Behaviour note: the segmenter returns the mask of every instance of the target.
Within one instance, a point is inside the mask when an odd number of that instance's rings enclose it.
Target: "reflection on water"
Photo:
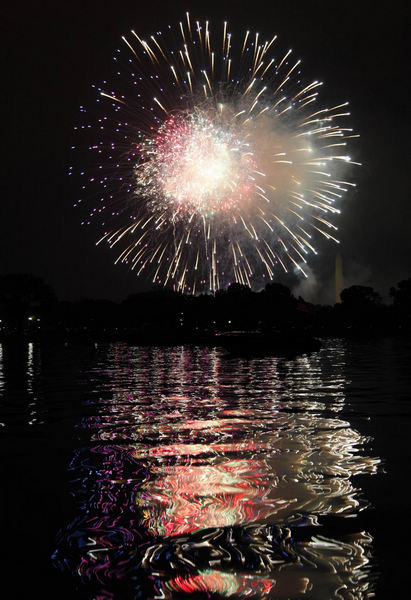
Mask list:
[[[262,358],[252,360],[226,359],[218,349],[182,348],[130,348],[122,345],[100,347],[95,365],[86,375],[94,392],[89,401],[94,411],[80,423],[79,437],[89,442],[77,449],[70,465],[78,516],[60,531],[53,561],[61,570],[70,572],[89,599],[128,598],[235,597],[259,598],[368,599],[373,591],[369,567],[372,554],[372,539],[370,533],[340,526],[338,538],[328,532],[330,520],[351,519],[367,507],[353,476],[376,473],[380,459],[365,455],[368,440],[338,415],[345,402],[345,353],[343,343],[334,341],[319,352],[293,360]]]
[[[3,360],[4,362],[3,355],[3,346],[0,342],[0,395],[2,395],[4,386],[4,373]],[[5,423],[0,420],[0,428],[5,426]]]
[[[1,343],[0,344],[0,390],[4,387],[4,383],[3,366],[3,347]]]

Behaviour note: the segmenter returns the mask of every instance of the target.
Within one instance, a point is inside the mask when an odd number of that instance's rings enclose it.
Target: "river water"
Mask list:
[[[198,347],[133,347],[123,344],[45,346],[29,343],[0,345],[0,422],[2,477],[4,574],[12,582],[13,598],[83,598],[89,600],[208,598],[283,598],[319,600],[408,597],[409,432],[411,411],[411,342],[401,339],[388,338],[370,341],[326,340],[319,351],[290,360],[274,357],[249,359],[231,358],[221,349]]]

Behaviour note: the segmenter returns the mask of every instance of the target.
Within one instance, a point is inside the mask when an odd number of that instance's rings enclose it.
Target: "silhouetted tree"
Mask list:
[[[354,285],[341,291],[341,298],[342,304],[335,307],[336,314],[340,316],[343,326],[351,328],[356,331],[363,331],[382,329],[386,323],[386,307],[383,306],[381,295],[371,287],[359,285]]]
[[[401,281],[397,284],[397,288],[392,287],[390,290],[390,295],[393,297],[394,305],[411,308],[411,278],[406,280]]]
[[[179,323],[181,315],[184,309],[186,298],[182,293],[176,292],[162,288],[146,292],[130,295],[122,304],[124,325],[131,327],[139,327],[150,324],[161,328],[168,327],[177,327]]]
[[[354,285],[341,291],[340,297],[343,304],[357,309],[368,307],[374,307],[382,304],[382,299],[379,293],[377,292],[371,287],[359,285]]]
[[[54,292],[50,286],[45,283],[43,279],[29,274],[21,273],[13,273],[0,276],[0,313],[9,331],[14,331],[18,333],[22,333],[30,329],[32,322],[42,319],[49,313],[56,300]]]
[[[390,290],[390,295],[393,299],[393,310],[397,326],[409,328],[411,329],[411,278],[399,282],[396,288],[392,287]]]
[[[231,283],[227,288],[227,293],[229,296],[244,297],[249,297],[252,293],[252,291],[250,287],[246,285],[235,282],[236,283]]]
[[[271,298],[275,298],[277,302],[281,299],[286,302],[289,303],[293,297],[289,288],[281,283],[275,282],[270,282],[265,285],[265,293]]]
[[[287,329],[294,325],[296,321],[297,300],[292,294],[289,288],[281,283],[271,282],[266,284],[264,291],[261,294],[261,309],[260,318],[265,327],[274,327],[280,329]]]
[[[239,283],[232,283],[224,290],[218,290],[215,295],[214,302],[215,307],[213,320],[218,327],[228,329],[252,329],[256,327],[258,320],[258,316],[255,310],[256,294],[252,291],[250,287]]]

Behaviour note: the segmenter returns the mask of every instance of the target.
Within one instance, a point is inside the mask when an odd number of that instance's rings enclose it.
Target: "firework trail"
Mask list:
[[[194,22],[187,12],[184,20],[143,40],[135,31],[122,38],[123,47],[114,58],[116,70],[115,81],[97,88],[99,115],[95,124],[84,123],[79,129],[94,137],[89,146],[94,162],[82,171],[84,193],[93,193],[97,201],[86,222],[98,216],[105,230],[98,243],[104,242],[117,250],[116,263],[127,263],[138,275],[148,273],[152,281],[186,292],[214,291],[232,281],[248,285],[261,285],[275,277],[279,271],[297,271],[306,276],[304,266],[310,253],[316,254],[315,239],[321,235],[330,240],[337,241],[332,217],[340,212],[341,199],[353,183],[341,180],[341,167],[353,162],[347,154],[348,139],[355,137],[351,128],[342,125],[348,115],[346,102],[330,108],[322,108],[316,103],[321,81],[303,82],[299,60],[292,59],[292,51],[280,52],[276,46],[276,36],[266,41],[248,31],[237,39],[230,33],[226,21],[219,35],[213,36],[208,22]]]

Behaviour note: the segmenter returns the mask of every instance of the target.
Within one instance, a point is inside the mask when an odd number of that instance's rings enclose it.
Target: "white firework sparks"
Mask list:
[[[220,40],[213,38],[208,23],[192,22],[188,12],[184,21],[143,41],[133,30],[129,37],[123,37],[124,47],[114,59],[118,67],[115,84],[99,87],[100,105],[106,103],[97,121],[98,138],[89,146],[98,158],[96,167],[82,173],[88,182],[82,188],[98,190],[100,201],[89,216],[103,215],[105,227],[111,226],[99,240],[119,249],[116,262],[128,263],[139,275],[147,271],[154,283],[169,284],[181,291],[215,290],[231,281],[258,285],[275,278],[278,271],[296,270],[305,275],[304,266],[310,253],[315,253],[315,240],[318,235],[337,242],[332,216],[340,212],[341,199],[353,183],[341,179],[341,165],[355,164],[347,154],[347,144],[355,135],[351,128],[341,125],[349,115],[346,102],[330,108],[320,108],[316,103],[322,82],[302,82],[299,60],[292,60],[292,50],[276,55],[276,37],[264,42],[248,31],[236,42],[225,22]]]

